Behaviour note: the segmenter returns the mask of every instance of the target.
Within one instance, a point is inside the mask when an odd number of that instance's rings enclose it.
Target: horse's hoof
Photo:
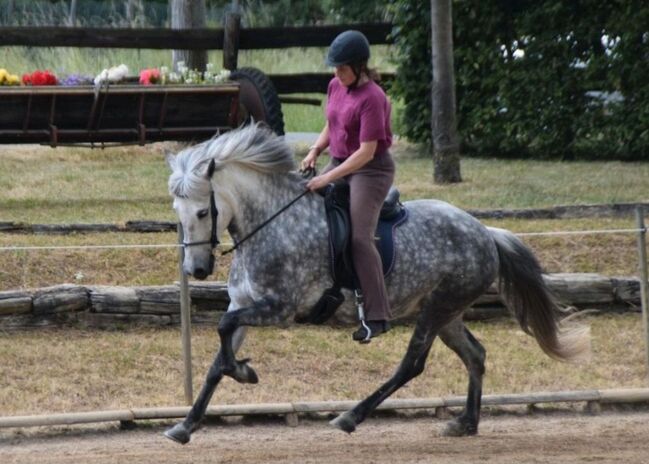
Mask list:
[[[259,380],[255,370],[248,365],[249,359],[244,359],[240,361],[235,361],[234,366],[228,370],[227,375],[228,375],[238,382],[241,383],[257,384]]]
[[[177,424],[173,427],[164,432],[164,436],[180,444],[184,445],[190,441],[190,433],[187,429],[182,422]]]
[[[336,427],[345,432],[350,433],[354,432],[356,428],[356,423],[351,412],[347,411],[329,422],[329,424]]]
[[[443,436],[456,437],[477,435],[477,427],[466,423],[466,422],[456,419],[447,423],[446,427],[442,433]]]

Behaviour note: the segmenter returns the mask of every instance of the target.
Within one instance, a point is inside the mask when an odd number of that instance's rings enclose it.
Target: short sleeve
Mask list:
[[[385,140],[387,136],[385,124],[386,117],[385,102],[385,96],[374,94],[369,98],[365,99],[361,107],[360,116],[360,127],[359,142],[367,142],[375,140]]]

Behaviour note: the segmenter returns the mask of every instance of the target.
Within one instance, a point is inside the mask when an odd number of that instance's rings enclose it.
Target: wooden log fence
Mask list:
[[[65,47],[94,48],[157,49],[174,49],[197,50],[223,49],[225,29],[219,28],[174,29],[162,28],[142,28],[44,27],[24,27],[0,27],[0,46]],[[372,44],[391,44],[390,33],[393,26],[389,23],[359,23],[354,24],[313,26],[241,28],[239,32],[238,49],[278,49],[292,47],[328,47],[335,36],[351,27],[364,33]]]
[[[482,406],[504,406],[521,405],[532,406],[548,403],[586,403],[585,411],[590,413],[597,412],[602,404],[628,404],[649,402],[649,388],[627,389],[587,390],[483,395]],[[178,407],[139,408],[105,411],[0,417],[0,428],[22,428],[26,427],[68,425],[108,422],[119,422],[123,424],[130,424],[137,420],[183,419],[190,410],[190,406],[176,406]],[[337,413],[349,410],[356,405],[358,401],[336,401],[302,402],[294,402],[208,406],[206,413],[206,417],[249,416],[262,416],[275,415],[284,416],[288,425],[297,427],[299,415],[309,415],[327,413]],[[413,399],[389,399],[378,406],[377,411],[432,410],[437,418],[446,418],[448,408],[462,408],[467,398],[461,396]]]
[[[16,290],[0,292],[0,330],[15,330],[64,325],[74,323],[90,328],[107,329],[128,325],[149,326],[167,326],[180,324],[180,285],[127,287],[105,286],[85,286],[65,284],[34,290]],[[612,278],[595,274],[550,274],[545,277],[552,290],[564,304],[578,308],[620,312],[627,311],[640,312],[641,288],[639,278]],[[189,287],[189,297],[192,310],[190,323],[198,324],[215,324],[229,303],[226,282],[190,282]],[[510,316],[496,289],[493,285],[466,313],[466,320],[483,320]],[[355,312],[340,310],[333,323],[350,324],[355,321]]]

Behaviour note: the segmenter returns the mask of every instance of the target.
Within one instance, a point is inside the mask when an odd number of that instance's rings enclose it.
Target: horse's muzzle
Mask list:
[[[201,280],[205,280],[209,275],[213,273],[214,270],[215,260],[214,254],[211,254],[209,259],[208,270],[201,267],[194,269],[192,274],[196,279]]]

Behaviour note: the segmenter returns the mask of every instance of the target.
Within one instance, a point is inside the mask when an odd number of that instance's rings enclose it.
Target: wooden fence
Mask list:
[[[238,50],[253,49],[279,49],[293,47],[327,47],[336,35],[348,29],[358,29],[366,35],[371,44],[391,44],[390,32],[393,26],[389,23],[370,23],[323,26],[255,28],[228,27],[228,23],[237,23],[238,19],[237,15],[230,15],[226,20],[226,28],[213,29],[116,28],[18,27],[0,27],[0,46],[67,47],[153,49],[211,50],[216,49],[224,51],[224,68],[231,69],[236,68]],[[331,78],[331,73],[302,73],[300,74],[275,74],[269,76],[279,94],[302,93],[326,93],[327,84]],[[386,80],[392,79],[392,75],[384,73],[382,77]]]
[[[17,330],[74,324],[78,324],[92,328],[108,329],[123,325],[156,326],[179,325],[181,314],[180,293],[182,288],[178,285],[130,287],[64,285],[28,290],[0,291],[0,330]],[[641,284],[638,278],[612,278],[596,274],[548,274],[546,278],[546,283],[563,304],[582,309],[594,309],[605,312],[641,311]],[[229,300],[226,282],[192,282],[188,287],[188,295],[192,309],[190,322],[200,324],[216,324],[228,306]],[[509,316],[496,287],[492,287],[476,301],[464,316],[468,320],[483,320]],[[352,324],[356,322],[355,308],[347,307],[339,310],[334,319],[336,324]]]

